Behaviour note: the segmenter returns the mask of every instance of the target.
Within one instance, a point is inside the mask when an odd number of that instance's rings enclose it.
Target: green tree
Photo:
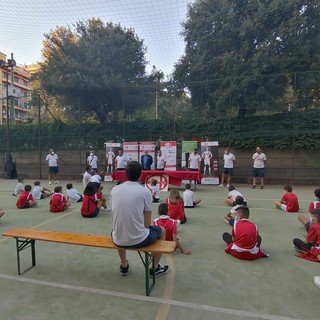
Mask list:
[[[319,18],[320,6],[317,2],[309,0],[293,0],[289,1],[273,0],[196,0],[189,8],[186,20],[183,24],[183,34],[186,44],[185,54],[176,65],[174,77],[191,91],[193,106],[208,106],[211,113],[218,115],[230,108],[236,108],[240,116],[256,113],[257,109],[286,110],[284,95],[288,93],[289,87],[293,86],[295,107],[310,107],[310,101],[319,106],[320,46]],[[297,80],[296,72],[300,73]]]
[[[81,110],[89,114],[94,113],[100,122],[104,122],[110,114],[132,113],[138,108],[145,105],[150,99],[149,90],[145,88],[152,82],[147,76],[145,70],[146,63],[144,42],[139,39],[133,30],[124,28],[117,24],[109,23],[104,23],[99,19],[91,19],[85,22],[77,22],[73,31],[70,27],[58,27],[45,36],[43,52],[44,61],[41,65],[41,69],[38,75],[42,88],[49,94],[59,96],[65,105],[74,113]]]

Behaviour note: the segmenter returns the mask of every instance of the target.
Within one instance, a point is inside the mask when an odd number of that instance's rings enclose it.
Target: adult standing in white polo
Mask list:
[[[253,155],[252,158],[254,161],[252,174],[253,178],[253,182],[252,189],[255,189],[256,187],[256,178],[260,178],[260,189],[263,189],[264,187],[264,177],[265,169],[264,171],[265,166],[265,162],[267,159],[265,154],[263,153],[261,148],[257,146],[256,151]]]
[[[227,183],[227,187],[229,187],[231,182],[231,177],[233,174],[233,170],[235,158],[235,156],[231,153],[229,148],[226,148],[223,156],[224,164],[223,170],[221,178],[221,185],[220,183],[219,187],[224,187],[225,180]]]
[[[49,170],[48,171],[49,185],[51,185],[51,178],[53,177],[55,181],[56,184],[60,183],[57,180],[57,175],[59,171],[58,162],[58,156],[54,151],[53,149],[50,149],[49,153],[46,157],[46,162],[47,160]]]
[[[93,171],[97,172],[98,164],[98,157],[95,155],[93,150],[91,150],[88,157],[87,158],[87,164],[91,166],[92,170],[95,170]]]

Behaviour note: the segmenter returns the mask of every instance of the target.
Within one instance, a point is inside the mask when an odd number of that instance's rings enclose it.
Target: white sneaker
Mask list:
[[[59,184],[59,181],[55,181],[55,184]]]
[[[221,184],[217,187],[219,188],[223,188],[224,186],[225,185]]]
[[[320,287],[320,276],[315,276],[314,279],[314,283],[319,289]]]
[[[49,181],[48,184],[51,185],[51,181]]]
[[[178,220],[176,220],[177,227],[178,226],[182,223],[181,222],[178,218]]]
[[[229,225],[229,220],[225,219],[224,218],[225,223]]]
[[[228,183],[227,185],[228,189],[230,186]]]

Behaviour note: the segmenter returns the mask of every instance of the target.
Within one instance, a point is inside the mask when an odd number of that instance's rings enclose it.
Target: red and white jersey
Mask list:
[[[316,200],[318,201],[314,201],[310,203],[308,211],[309,213],[313,210],[316,209],[320,209],[320,201]]]
[[[55,193],[51,196],[50,203],[50,212],[63,212],[64,210],[64,206],[67,202],[66,198],[60,193]]]
[[[31,192],[27,191],[25,191],[21,193],[17,201],[16,206],[21,209],[25,207],[24,206],[31,200],[35,200],[34,199],[32,195]]]
[[[115,156],[114,152],[110,151],[106,154],[107,164],[113,164],[113,159],[114,161]]]
[[[155,226],[159,226],[165,228],[166,232],[166,235],[165,240],[167,241],[171,241],[175,240],[173,238],[174,235],[177,235],[177,224],[175,220],[166,215],[162,215],[160,216],[154,220],[154,224]]]
[[[234,239],[234,240],[232,247],[230,248],[239,252],[249,252],[253,254],[254,254],[258,253],[259,249],[257,245],[258,239],[258,230],[256,224],[253,223],[247,219],[241,219],[234,225],[232,231],[232,235]]]
[[[320,245],[320,223],[313,223],[315,224],[310,224],[310,226],[306,236],[306,241],[313,243],[317,243],[315,244]]]

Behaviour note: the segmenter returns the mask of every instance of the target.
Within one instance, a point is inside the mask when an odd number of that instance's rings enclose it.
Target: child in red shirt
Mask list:
[[[191,251],[183,248],[177,236],[177,224],[176,220],[172,219],[167,215],[168,213],[168,207],[165,203],[161,203],[158,207],[158,212],[159,218],[156,218],[153,223],[156,227],[157,226],[163,227],[166,231],[166,235],[165,240],[168,241],[175,241],[177,246],[181,252],[182,253],[187,255],[191,255]]]
[[[55,213],[59,212],[63,212],[65,210],[69,207],[70,207],[71,203],[67,201],[66,196],[65,198],[62,192],[62,187],[60,186],[56,186],[54,189],[54,193],[51,197],[50,202],[50,212],[55,212]]]
[[[187,221],[184,210],[184,203],[182,197],[181,197],[177,188],[171,188],[169,198],[166,199],[166,203],[168,207],[168,216],[172,219],[177,220],[178,224],[180,223],[183,224]]]
[[[248,260],[254,260],[263,257],[269,256],[260,249],[261,242],[262,240],[258,232],[258,229],[256,225],[248,220],[250,213],[248,207],[243,206],[236,209],[236,215],[235,222],[232,229],[232,235],[228,233],[224,233],[222,237],[225,242],[228,246],[226,247],[225,252],[230,254],[239,259]]]
[[[304,224],[304,225],[307,231],[307,233],[304,240],[299,239],[297,238],[293,239],[293,243],[297,251],[308,251],[314,246],[320,246],[320,209],[315,209],[310,212],[312,213],[311,214],[310,219],[303,217],[305,220],[301,221],[303,219],[298,219]]]
[[[277,201],[274,202],[277,208],[284,211],[292,213],[294,212],[298,212],[299,210],[299,205],[297,196],[292,191],[292,186],[288,185],[284,185],[284,190],[287,192],[282,196],[281,200]]]
[[[100,210],[102,206],[106,207],[106,201],[104,197],[102,195],[102,189],[97,192],[97,188],[95,184],[96,183],[93,183],[89,182],[86,187],[84,191],[84,194],[82,204],[80,211],[81,215],[86,218],[93,218],[97,216],[100,212]]]
[[[33,197],[31,192],[32,186],[30,185],[26,185],[24,189],[25,191],[21,193],[17,201],[16,206],[20,209],[28,208],[33,207],[37,204],[37,202]]]

